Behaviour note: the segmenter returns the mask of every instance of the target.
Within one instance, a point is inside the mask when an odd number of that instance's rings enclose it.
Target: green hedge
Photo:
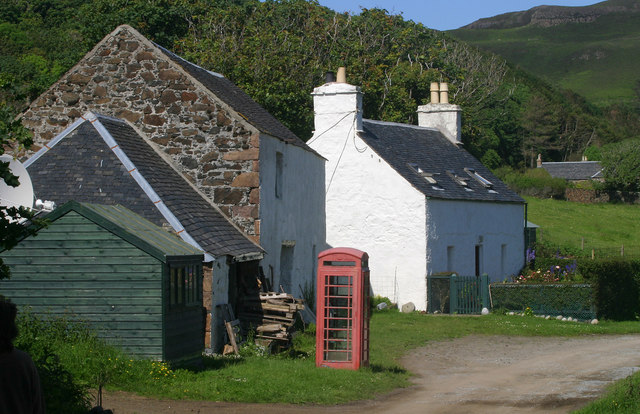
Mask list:
[[[493,308],[520,312],[529,307],[535,314],[556,316],[558,315],[569,316],[582,319],[593,319],[596,315],[596,310],[593,293],[593,289],[590,285],[582,284],[533,284],[511,283],[495,283],[490,286]]]
[[[586,280],[590,280],[594,288],[594,296],[598,317],[613,320],[636,320],[640,314],[640,260],[609,259],[611,260],[582,260],[579,265],[580,272]]]

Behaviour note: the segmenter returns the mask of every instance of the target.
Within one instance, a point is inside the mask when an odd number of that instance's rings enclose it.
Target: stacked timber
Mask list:
[[[280,349],[289,347],[295,323],[298,319],[298,312],[304,309],[303,300],[294,298],[291,294],[286,293],[266,292],[260,292],[258,297],[247,297],[243,298],[242,309],[238,316],[246,330],[254,329],[256,341],[270,347],[274,345]]]

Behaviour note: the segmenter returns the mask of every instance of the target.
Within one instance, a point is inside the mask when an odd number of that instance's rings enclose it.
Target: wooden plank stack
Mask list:
[[[238,316],[245,330],[254,329],[256,342],[271,348],[285,349],[289,347],[291,343],[291,335],[294,329],[294,325],[298,317],[298,312],[304,309],[303,300],[295,298],[291,295],[287,293],[265,292],[260,292],[258,297],[245,297],[241,306],[241,310]]]

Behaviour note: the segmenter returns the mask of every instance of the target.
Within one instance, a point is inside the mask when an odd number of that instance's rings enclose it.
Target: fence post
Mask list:
[[[481,275],[481,287],[480,285],[481,291],[481,308],[485,308],[490,309],[489,298],[489,297],[488,274],[485,273]]]
[[[458,301],[457,280],[456,275],[454,272],[450,277],[450,314],[455,314],[458,310]]]

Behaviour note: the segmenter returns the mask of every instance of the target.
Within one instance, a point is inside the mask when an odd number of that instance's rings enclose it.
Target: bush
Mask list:
[[[585,260],[580,263],[580,271],[586,279],[591,281],[594,288],[595,303],[597,308],[598,317],[614,320],[636,320],[640,314],[640,260],[620,260],[610,259],[608,260],[595,260],[591,261]]]
[[[508,167],[502,167],[493,172],[514,191],[521,195],[537,197],[538,198],[545,198],[564,199],[565,195],[565,190],[568,185],[564,179],[551,177],[547,171],[541,168],[529,169],[522,173],[516,171]]]
[[[85,335],[84,330],[75,328],[62,319],[50,319],[46,320],[35,316],[27,311],[21,311],[17,320],[19,335],[14,344],[17,348],[29,353],[38,369],[45,399],[46,408],[48,413],[59,413],[63,414],[86,413],[90,407],[88,389],[88,384],[79,380],[62,362],[59,354],[55,352],[54,345],[58,340],[75,340]]]

